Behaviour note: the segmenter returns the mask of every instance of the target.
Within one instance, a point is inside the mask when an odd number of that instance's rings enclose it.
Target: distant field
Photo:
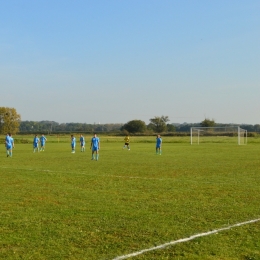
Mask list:
[[[32,136],[15,136],[17,143],[13,153],[13,158],[6,158],[4,144],[0,148],[0,197],[0,259],[93,259],[110,260],[129,254],[201,233],[223,228],[239,223],[260,218],[260,153],[259,138],[248,139],[248,145],[238,146],[230,138],[220,142],[208,141],[199,145],[189,145],[189,137],[163,137],[163,152],[161,156],[155,154],[155,137],[131,137],[131,151],[122,150],[123,137],[101,136],[100,161],[91,161],[90,145],[89,141],[92,136],[87,136],[86,153],[81,153],[77,142],[76,153],[71,155],[69,136],[55,136],[47,136],[46,152],[32,153]],[[141,254],[130,259],[176,259],[253,260],[260,259],[260,220],[252,223],[160,249]]]
[[[219,136],[213,136],[209,137],[205,136],[200,136],[200,144],[209,143],[224,143],[232,145],[232,144],[236,145],[238,142],[237,137]],[[181,143],[190,144],[190,137],[188,136],[182,137],[184,136],[163,136],[163,143]],[[70,143],[70,135],[64,134],[53,134],[48,136],[48,143]],[[131,136],[131,143],[155,143],[156,136]],[[99,135],[103,143],[119,142],[122,143],[125,136],[107,136]],[[19,135],[15,137],[16,142],[21,143],[31,143],[35,135]],[[260,144],[260,136],[257,135],[256,137],[252,137],[248,138],[248,144]],[[86,141],[90,142],[92,135],[85,135]],[[197,139],[195,135],[193,138],[193,145],[197,144]],[[76,136],[79,141],[79,134],[75,134],[75,138]],[[2,142],[5,140],[3,135]],[[0,140],[1,143],[1,137]]]

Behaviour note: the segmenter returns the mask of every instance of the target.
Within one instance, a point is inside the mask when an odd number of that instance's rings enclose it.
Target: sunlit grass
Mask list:
[[[17,144],[12,158],[5,158],[4,146],[1,148],[0,169],[1,184],[0,259],[112,259],[117,256],[137,251],[189,236],[260,217],[260,183],[259,166],[260,162],[259,147],[255,145],[240,146],[228,143],[196,145],[192,146],[187,142],[188,138],[184,138],[182,142],[174,142],[174,137],[164,138],[162,157],[155,154],[154,137],[132,137],[131,151],[122,150],[123,137],[101,137],[100,161],[91,161],[91,154],[89,149],[91,136],[87,136],[86,153],[80,153],[78,144],[76,154],[71,154],[69,136],[64,136],[63,140],[58,143],[55,136],[47,136],[46,152],[33,153],[31,144]],[[149,252],[133,259],[260,259],[260,222],[252,224],[180,244],[161,250]]]

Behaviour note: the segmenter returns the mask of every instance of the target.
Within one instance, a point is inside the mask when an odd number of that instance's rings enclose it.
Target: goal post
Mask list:
[[[238,128],[238,145],[243,145],[247,144],[247,130],[243,129],[239,127]]]
[[[222,127],[191,127],[190,130],[190,141],[191,145],[197,143],[195,144],[206,143],[236,143],[239,145],[246,145],[247,143],[247,130],[240,128],[242,127],[236,126],[226,126]]]

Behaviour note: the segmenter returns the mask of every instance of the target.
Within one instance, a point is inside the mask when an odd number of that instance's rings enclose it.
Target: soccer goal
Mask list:
[[[243,129],[238,126],[227,126],[225,127],[191,127],[190,130],[190,141],[191,145],[197,143],[195,144],[206,143],[236,143],[239,145],[243,145],[247,144],[247,130]]]

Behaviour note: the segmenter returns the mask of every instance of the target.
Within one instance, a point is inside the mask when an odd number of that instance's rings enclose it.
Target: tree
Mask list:
[[[175,132],[176,130],[175,126],[171,124],[167,124],[167,131],[170,132]]]
[[[151,119],[150,120],[150,124],[149,124],[155,132],[159,133],[163,132],[167,130],[167,125],[165,124],[169,121],[170,121],[168,116],[162,116],[160,117],[155,117]]]
[[[213,119],[211,120],[207,118],[206,118],[200,123],[202,127],[214,127],[215,125],[215,121]]]
[[[0,133],[3,134],[9,133],[16,134],[18,131],[19,133],[19,127],[21,119],[21,117],[17,112],[15,108],[1,107],[0,108]]]
[[[122,128],[122,130],[125,130],[129,132],[130,133],[138,133],[138,132],[140,133],[145,132],[146,128],[146,125],[144,121],[138,120],[132,120],[125,124]]]
[[[255,124],[257,125],[254,125],[254,129],[256,132],[260,132],[260,125],[259,124]]]

